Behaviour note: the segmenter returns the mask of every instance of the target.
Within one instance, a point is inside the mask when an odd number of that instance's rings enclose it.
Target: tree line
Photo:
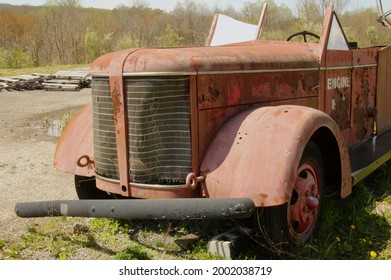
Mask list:
[[[106,53],[127,48],[154,47],[204,46],[215,13],[222,13],[243,21],[256,24],[264,1],[245,2],[239,11],[230,6],[224,9],[210,8],[206,5],[190,0],[179,1],[175,8],[169,12],[152,8],[142,0],[136,0],[129,6],[121,5],[112,10],[84,8],[81,0],[48,0],[43,7],[0,5],[0,68],[15,68],[56,64],[82,64],[89,63],[97,57]],[[364,9],[353,11],[347,11],[349,0],[298,0],[296,10],[292,11],[288,6],[276,4],[274,0],[268,0],[268,10],[266,22],[262,35],[263,39],[272,39],[285,40],[290,34],[304,30],[320,34],[325,7],[330,2],[334,3],[349,41],[358,41],[360,47],[372,45],[383,45],[391,43],[391,32],[376,21],[377,14],[375,9]]]

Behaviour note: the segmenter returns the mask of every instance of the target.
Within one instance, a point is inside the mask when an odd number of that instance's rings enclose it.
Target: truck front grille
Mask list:
[[[116,142],[116,137],[114,121],[114,114],[111,94],[110,89],[109,79],[102,77],[93,77],[92,86],[93,125],[93,134],[94,156],[96,172],[99,176],[116,180],[119,180],[118,161]]]
[[[129,172],[131,181],[136,183],[161,184],[183,184],[187,175],[191,170],[191,154],[189,78],[180,76],[164,76],[162,77],[126,77],[124,83],[127,98],[126,103],[129,138]],[[105,77],[94,77],[92,83],[95,166],[97,175],[109,179],[119,180],[118,161],[112,99],[110,91],[109,79]]]
[[[129,142],[130,176],[134,182],[167,184],[184,183],[186,176],[191,170],[190,116],[189,85],[189,77],[148,77],[144,78],[136,77],[131,77],[126,79],[125,85],[127,93],[128,127],[129,129]]]

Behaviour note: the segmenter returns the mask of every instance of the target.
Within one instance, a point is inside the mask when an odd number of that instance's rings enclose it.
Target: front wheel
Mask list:
[[[75,187],[78,198],[82,200],[91,199],[111,199],[115,198],[112,195],[97,188],[96,185],[95,177],[87,177],[83,176],[75,175]]]
[[[288,208],[288,215],[289,235],[290,239],[296,242],[306,242],[310,240],[318,224],[320,212],[323,201],[323,194],[325,186],[324,179],[324,169],[321,154],[316,144],[310,141],[303,153],[303,155],[295,175],[295,181],[290,202]]]
[[[304,243],[309,241],[312,237],[317,227],[323,202],[323,194],[325,186],[324,172],[324,168],[321,154],[318,147],[314,142],[310,141],[307,145],[303,153],[298,167],[292,177],[293,185],[290,201],[284,205],[257,209],[257,225],[262,237],[262,241],[265,241],[274,248],[279,248],[285,244],[294,243]]]

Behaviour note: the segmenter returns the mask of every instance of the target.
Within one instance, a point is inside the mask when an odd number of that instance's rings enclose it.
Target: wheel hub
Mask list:
[[[290,206],[290,230],[292,235],[300,239],[304,238],[310,234],[315,223],[316,218],[318,214],[319,203],[320,195],[318,175],[313,165],[309,163],[305,163],[298,169]]]

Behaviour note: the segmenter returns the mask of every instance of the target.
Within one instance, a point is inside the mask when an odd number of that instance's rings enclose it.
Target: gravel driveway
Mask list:
[[[82,106],[91,102],[91,89],[84,89],[80,91],[45,91],[41,90],[18,92],[20,91],[0,91],[0,239],[10,239],[14,236],[20,236],[20,232],[30,224],[35,223],[38,219],[26,219],[18,218],[14,213],[14,206],[17,201],[33,201],[59,199],[77,199],[73,184],[73,176],[56,170],[53,166],[53,158],[58,137],[53,135],[57,134],[59,121],[64,115],[76,113]]]

